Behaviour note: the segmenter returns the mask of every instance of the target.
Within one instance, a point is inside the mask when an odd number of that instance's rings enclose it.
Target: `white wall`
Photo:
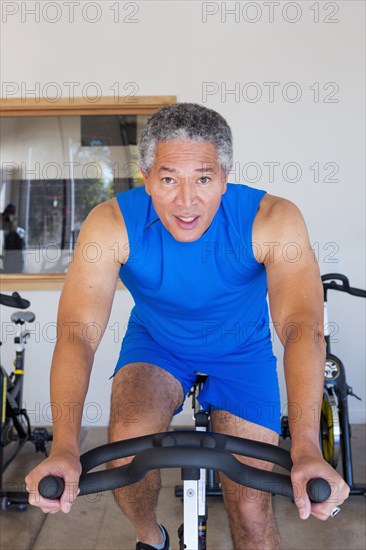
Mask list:
[[[74,82],[75,95],[113,95],[118,89],[121,96],[136,92],[141,95],[177,95],[178,101],[195,101],[217,110],[231,123],[235,142],[235,168],[230,181],[241,181],[293,200],[303,210],[322,273],[339,272],[346,274],[353,286],[365,288],[364,165],[365,131],[364,86],[364,27],[365,3],[353,0],[333,2],[280,2],[279,6],[266,2],[119,2],[119,17],[116,2],[98,2],[100,21],[90,23],[98,14],[94,3],[82,2],[75,7],[74,22],[70,22],[70,8],[64,2],[50,3],[46,11],[32,16],[28,11],[36,2],[3,2],[2,25],[2,96],[32,96],[31,89],[49,95],[69,96],[70,82]],[[364,422],[365,382],[365,310],[363,300],[338,293],[330,296],[330,317],[339,329],[333,351],[341,355],[347,366],[348,381],[364,401],[349,400],[352,422]],[[59,292],[26,292],[38,317],[41,329],[39,343],[28,346],[29,372],[42,376],[42,386],[28,377],[25,399],[30,405],[39,402],[41,409],[48,403],[48,374],[52,345],[42,333],[48,323],[54,323]],[[105,424],[108,414],[109,386],[108,378],[118,354],[119,344],[114,342],[114,330],[109,328],[98,353],[87,402],[97,402],[104,412],[94,407],[95,419]],[[117,322],[122,334],[131,304],[127,291],[118,291],[109,326]],[[275,351],[281,361],[281,349],[275,337]],[[278,163],[271,178],[268,163]],[[237,9],[236,15],[225,13],[225,7]],[[251,101],[255,93],[263,94],[257,102]],[[90,423],[94,408],[90,405],[88,417]],[[3,346],[5,360],[10,351]],[[273,82],[274,98],[269,95],[271,86]],[[297,92],[299,101],[291,101]]]

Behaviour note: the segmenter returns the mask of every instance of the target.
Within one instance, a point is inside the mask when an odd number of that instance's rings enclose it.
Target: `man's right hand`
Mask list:
[[[78,493],[78,485],[81,472],[81,466],[79,457],[68,452],[58,452],[54,452],[45,460],[28,474],[25,479],[27,491],[29,492],[29,504],[40,507],[44,513],[55,513],[59,511],[66,513],[70,511],[71,506],[76,498]],[[42,497],[38,491],[38,485],[41,479],[48,475],[54,475],[63,478],[65,482],[65,489],[63,494],[59,500],[49,500]]]

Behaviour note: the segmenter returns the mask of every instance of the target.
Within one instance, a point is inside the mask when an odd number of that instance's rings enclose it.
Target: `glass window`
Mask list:
[[[138,167],[138,138],[142,128],[148,119],[148,115],[88,115],[86,116],[9,117],[1,119],[1,180],[0,201],[1,219],[0,242],[0,271],[4,273],[62,273],[66,271],[82,224],[91,209],[101,202],[110,199],[117,193],[143,184],[143,179]]]

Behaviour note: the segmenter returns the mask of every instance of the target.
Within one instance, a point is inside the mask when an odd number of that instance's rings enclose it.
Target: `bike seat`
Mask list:
[[[208,376],[208,375],[200,371],[196,371],[196,379],[194,383],[195,384],[204,383],[206,380]]]
[[[34,321],[36,316],[33,312],[29,311],[26,312],[22,311],[15,311],[11,316],[11,321],[17,324],[21,324],[22,325],[26,322],[32,322]]]

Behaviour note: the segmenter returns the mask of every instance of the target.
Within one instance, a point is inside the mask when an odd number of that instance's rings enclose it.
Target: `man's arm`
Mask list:
[[[58,338],[53,357],[51,371],[51,401],[54,405],[53,414],[53,441],[50,457],[29,474],[25,480],[30,491],[30,503],[39,505],[46,512],[61,510],[67,512],[76,496],[77,483],[80,475],[79,448],[79,439],[83,408],[95,354],[108,321],[115,291],[119,268],[128,257],[126,229],[116,201],[113,199],[98,206],[89,214],[82,227],[76,247],[74,257],[70,264],[60,301],[57,322]],[[60,501],[52,502],[42,499],[39,495],[37,489],[40,478],[49,474],[59,475],[65,479],[67,488]]]
[[[325,346],[323,330],[323,293],[319,269],[311,248],[305,223],[301,214],[295,205],[284,199],[268,195],[262,200],[253,229],[253,241],[260,245],[257,259],[265,265],[267,275],[269,300],[272,319],[278,336],[284,347],[284,364],[288,403],[289,424],[292,441],[291,454],[294,464],[292,478],[298,497],[296,501],[301,517],[306,518],[310,512],[310,503],[305,492],[307,480],[316,477],[325,477],[333,483],[333,494],[330,503],[311,505],[311,513],[320,519],[327,519],[332,509],[348,497],[348,489],[343,480],[323,459],[319,444],[319,417],[323,393],[325,356]]]

